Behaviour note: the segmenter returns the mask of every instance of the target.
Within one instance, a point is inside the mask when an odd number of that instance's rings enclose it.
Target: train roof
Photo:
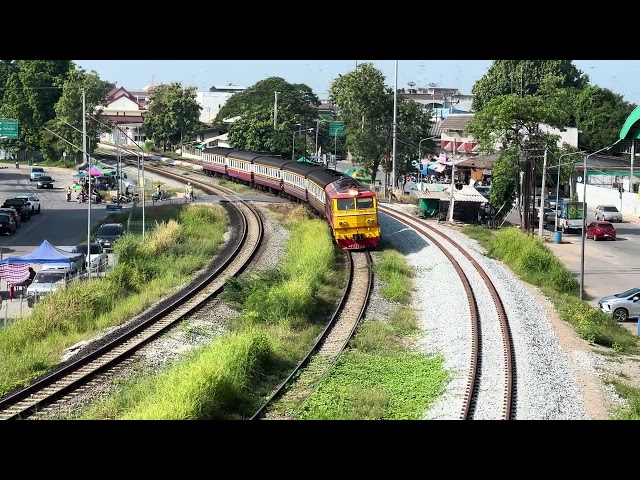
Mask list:
[[[283,165],[283,170],[293,172],[306,177],[311,171],[324,169],[324,166],[315,166],[300,162],[293,161]]]
[[[336,170],[324,168],[320,170],[315,170],[309,173],[308,178],[324,188],[327,185],[337,180],[337,179],[345,177],[344,173],[340,172]]]
[[[340,196],[341,195],[350,195],[350,189],[356,188],[359,193],[372,193],[369,187],[358,180],[351,177],[345,176],[331,183],[329,188],[326,192]]]
[[[232,150],[228,155],[228,156],[233,158],[242,160],[251,161],[256,158],[264,154],[262,154],[254,152],[240,151]]]
[[[226,147],[208,147],[210,148],[206,148],[202,151],[205,153],[214,154],[225,156],[229,153],[233,151],[233,149]]]
[[[293,162],[293,160],[289,159],[285,159],[278,157],[267,155],[263,155],[258,157],[253,160],[254,164],[258,164],[267,165],[273,167],[281,168],[285,164]]]

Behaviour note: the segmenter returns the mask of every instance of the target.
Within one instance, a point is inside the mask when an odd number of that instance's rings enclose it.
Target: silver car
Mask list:
[[[604,297],[599,300],[598,306],[603,313],[611,314],[616,321],[625,321],[631,318],[637,318],[640,314],[640,288],[633,288],[624,292]]]
[[[599,205],[596,207],[595,214],[596,220],[603,220],[613,222],[622,222],[622,213],[618,210],[616,206],[610,205]]]

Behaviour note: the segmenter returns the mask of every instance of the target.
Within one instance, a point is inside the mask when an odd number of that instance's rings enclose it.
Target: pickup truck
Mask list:
[[[27,198],[11,198],[5,200],[1,208],[8,208],[8,207],[16,209],[20,216],[22,221],[29,220],[31,217],[31,208]]]

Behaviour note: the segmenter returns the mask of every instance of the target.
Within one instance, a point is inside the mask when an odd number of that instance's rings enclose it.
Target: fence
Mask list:
[[[0,309],[0,325],[5,327],[14,321],[29,314],[33,306],[46,295],[52,292],[65,289],[74,282],[91,280],[97,277],[103,277],[114,268],[117,263],[117,259],[114,255],[111,261],[108,258],[101,262],[80,273],[76,274],[52,284],[48,290],[27,293],[28,287],[23,287],[15,292],[15,297],[2,302]]]

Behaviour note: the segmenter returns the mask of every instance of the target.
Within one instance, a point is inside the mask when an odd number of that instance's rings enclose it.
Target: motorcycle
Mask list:
[[[88,195],[85,193],[80,193],[77,195],[77,199],[78,203],[84,203],[88,202]]]
[[[152,194],[152,199],[154,202],[157,201],[161,201],[168,200],[172,197],[171,196],[166,190],[162,190],[160,193],[156,192],[157,193]]]

